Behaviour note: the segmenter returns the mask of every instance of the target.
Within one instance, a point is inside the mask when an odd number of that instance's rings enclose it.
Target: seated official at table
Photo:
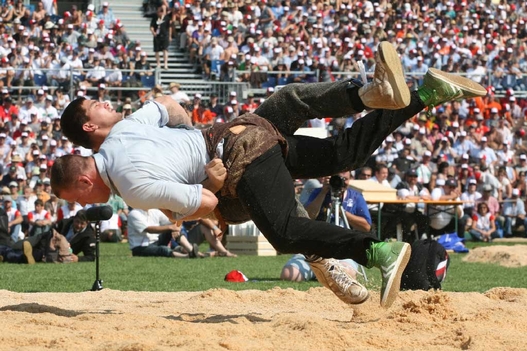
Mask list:
[[[332,205],[332,194],[341,197],[341,201],[346,217],[351,228],[365,232],[371,232],[371,219],[366,202],[361,193],[349,188],[349,183],[352,175],[347,171],[337,175],[342,178],[343,185],[340,189],[332,189],[329,183],[330,177],[326,177],[322,180],[323,186],[320,188],[314,189],[304,206],[310,218],[315,218],[323,221],[327,221],[327,211]],[[316,279],[309,265],[305,260],[305,256],[297,254],[293,256],[284,266],[281,273],[281,280],[298,281],[307,281]],[[349,274],[355,277],[359,265],[354,260],[341,260],[345,265]],[[330,219],[332,224],[335,220],[333,210]],[[340,219],[340,225],[344,226],[343,219]]]
[[[403,232],[403,241],[411,242],[416,238],[411,235],[411,228],[415,225],[417,225],[418,234],[424,234],[428,230],[429,220],[428,216],[423,213],[424,209],[424,204],[414,203],[408,203],[400,213]],[[420,183],[418,181],[418,175],[415,169],[411,168],[406,171],[404,180],[396,186],[398,199],[413,201],[430,200],[431,198],[429,191]]]
[[[457,233],[459,237],[464,237],[464,232],[465,224],[462,220],[463,216],[463,207],[460,205],[455,206],[441,205],[433,205],[429,204],[428,212],[430,220],[430,231],[429,235],[439,235],[456,232],[456,215],[458,220]],[[432,191],[431,198],[435,201],[459,201],[459,191],[457,181],[453,179],[448,179],[445,181],[439,178],[436,182],[436,188]]]

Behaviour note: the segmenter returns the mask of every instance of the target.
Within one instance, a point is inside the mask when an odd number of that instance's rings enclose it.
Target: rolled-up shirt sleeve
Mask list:
[[[202,184],[188,185],[162,180],[157,180],[150,183],[130,188],[127,190],[125,195],[127,203],[134,208],[147,209],[165,209],[170,210],[173,214],[173,219],[177,220],[182,219],[195,213],[201,207],[202,193]]]
[[[143,107],[136,112],[132,114],[125,119],[140,123],[162,127],[166,125],[169,121],[169,117],[168,112],[165,106],[155,101],[148,101]]]

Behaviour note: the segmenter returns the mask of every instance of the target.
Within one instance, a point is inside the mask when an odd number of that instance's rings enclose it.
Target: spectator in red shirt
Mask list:
[[[51,217],[49,213],[44,209],[44,204],[42,200],[38,199],[34,202],[35,206],[35,210],[28,213],[29,229],[29,236],[33,236],[50,230],[52,222],[51,221]]]
[[[254,95],[253,93],[249,93],[247,96],[247,102],[242,105],[242,114],[245,113],[254,113],[254,112],[257,108],[260,105],[254,101]]]
[[[192,114],[192,120],[195,127],[200,129],[203,128],[207,127],[213,124],[214,120],[213,116],[211,112],[205,105],[202,101],[196,106],[194,108]]]
[[[68,219],[75,216],[78,211],[82,210],[82,206],[74,202],[69,202],[57,209],[57,222],[59,222],[64,219]]]
[[[18,117],[19,111],[19,110],[17,106],[13,104],[11,97],[8,97],[4,99],[3,104],[1,109],[0,107],[0,117],[4,123],[12,120],[12,115],[17,115]]]
[[[11,238],[15,241],[22,240],[24,236],[21,230],[21,226],[23,218],[20,212],[16,209],[12,207],[12,199],[9,197],[4,197],[4,210],[6,211],[8,218],[8,227]],[[15,187],[19,185],[15,182],[13,182]],[[10,187],[12,186],[10,183]]]

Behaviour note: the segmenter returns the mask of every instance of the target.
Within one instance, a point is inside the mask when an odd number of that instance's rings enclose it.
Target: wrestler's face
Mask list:
[[[60,189],[60,197],[68,202],[73,203],[78,202],[83,208],[86,204],[105,203],[108,201],[111,190],[107,187],[98,187],[89,181],[85,179],[79,179],[76,184],[70,188]]]
[[[87,124],[95,125],[99,128],[105,128],[110,127],[110,128],[122,119],[122,115],[114,110],[111,104],[105,102],[101,102],[94,100],[85,100],[82,104],[87,114],[88,120]]]

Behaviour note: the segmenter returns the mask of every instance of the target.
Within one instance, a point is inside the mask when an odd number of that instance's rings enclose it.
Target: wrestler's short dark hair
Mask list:
[[[68,189],[75,185],[75,182],[80,173],[85,170],[87,158],[79,155],[66,155],[56,159],[51,169],[51,180],[50,180],[52,191],[57,197],[61,198],[60,193],[63,189]]]
[[[74,144],[90,149],[92,148],[89,134],[83,130],[83,126],[88,120],[86,111],[82,104],[86,99],[83,97],[79,97],[70,103],[64,110],[61,117],[60,123],[63,134]]]

